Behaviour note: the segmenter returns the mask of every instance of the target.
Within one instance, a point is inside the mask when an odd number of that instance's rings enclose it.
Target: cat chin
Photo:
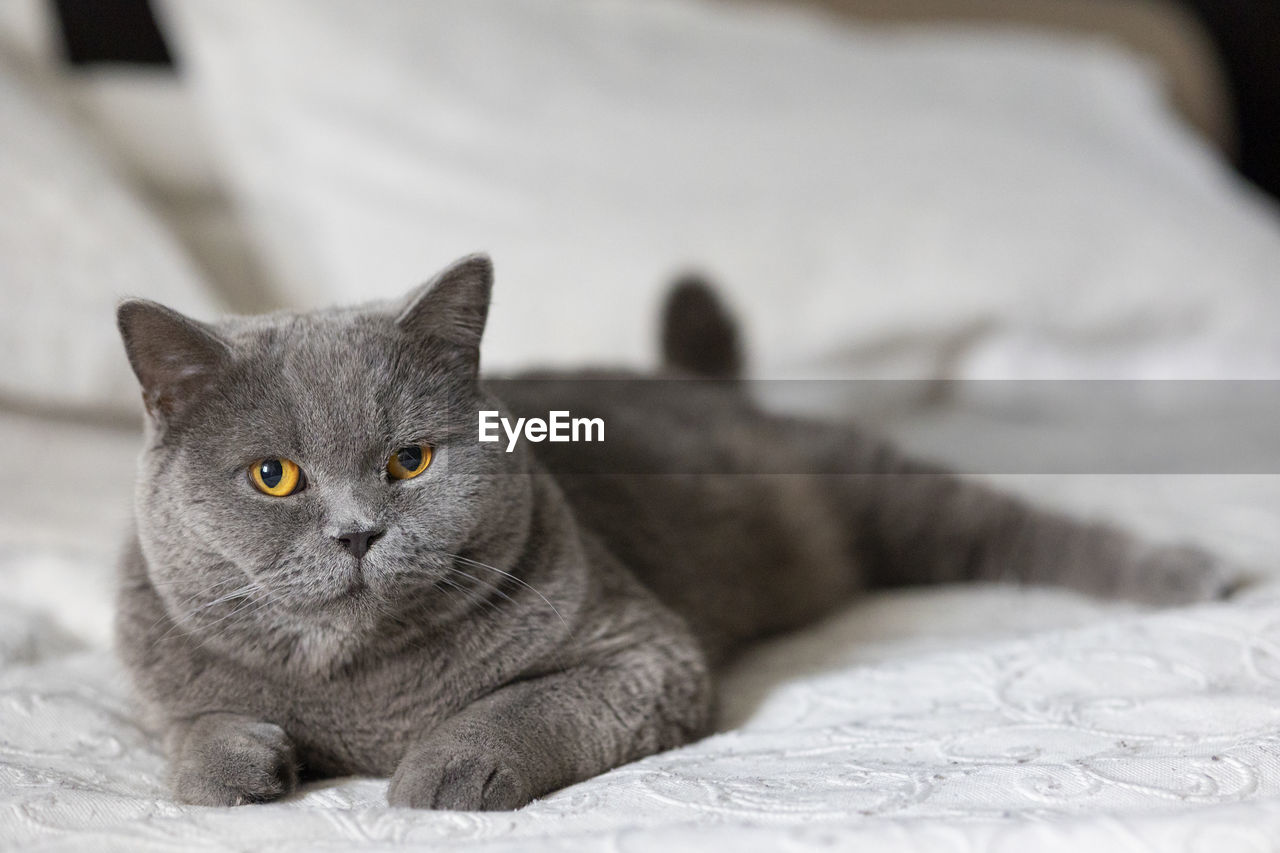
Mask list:
[[[372,621],[379,611],[380,598],[368,585],[362,585],[358,590],[348,589],[336,590],[330,595],[287,604],[287,609],[300,618],[350,629],[366,621]]]

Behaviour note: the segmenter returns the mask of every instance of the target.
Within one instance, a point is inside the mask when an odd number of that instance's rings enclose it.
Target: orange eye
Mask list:
[[[252,483],[261,492],[272,497],[283,497],[293,494],[303,485],[301,471],[298,465],[290,460],[279,458],[267,458],[255,462],[249,469],[249,476]]]
[[[432,460],[433,450],[430,445],[422,443],[403,447],[392,453],[387,462],[387,472],[390,477],[397,480],[404,480],[413,478],[418,476],[428,468]]]

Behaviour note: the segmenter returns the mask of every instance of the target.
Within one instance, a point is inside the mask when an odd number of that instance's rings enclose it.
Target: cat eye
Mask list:
[[[426,470],[432,461],[433,451],[432,447],[424,443],[401,447],[392,453],[388,460],[386,469],[389,476],[396,480],[404,480],[413,478],[418,476]]]
[[[267,458],[256,461],[248,470],[250,481],[261,493],[275,497],[285,497],[298,491],[306,484],[298,465],[290,460],[281,458]]]

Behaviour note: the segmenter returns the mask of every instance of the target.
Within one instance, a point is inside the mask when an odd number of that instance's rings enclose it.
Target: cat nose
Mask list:
[[[350,553],[357,558],[361,558],[367,553],[373,542],[385,533],[385,528],[370,528],[346,532],[334,537],[336,541],[340,544]]]

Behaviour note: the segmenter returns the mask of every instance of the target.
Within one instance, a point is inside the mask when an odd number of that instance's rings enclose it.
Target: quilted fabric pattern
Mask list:
[[[1088,603],[1064,594],[994,589],[882,596],[859,604],[811,631],[764,647],[738,663],[728,680],[723,732],[691,746],[639,762],[547,797],[514,814],[427,813],[387,808],[384,780],[352,779],[315,784],[284,803],[225,810],[179,806],[166,796],[163,754],[130,709],[124,674],[107,648],[87,647],[44,616],[9,606],[0,616],[0,839],[28,849],[261,848],[304,850],[349,847],[459,849],[707,849],[707,844],[755,849],[822,849],[854,843],[933,845],[958,850],[999,850],[1035,841],[1070,846],[1093,841],[1123,849],[1263,849],[1280,836],[1280,603],[1266,594],[1240,603],[1149,615]],[[989,639],[955,643],[957,609],[986,622]],[[1093,624],[1025,635],[1034,621]]]

